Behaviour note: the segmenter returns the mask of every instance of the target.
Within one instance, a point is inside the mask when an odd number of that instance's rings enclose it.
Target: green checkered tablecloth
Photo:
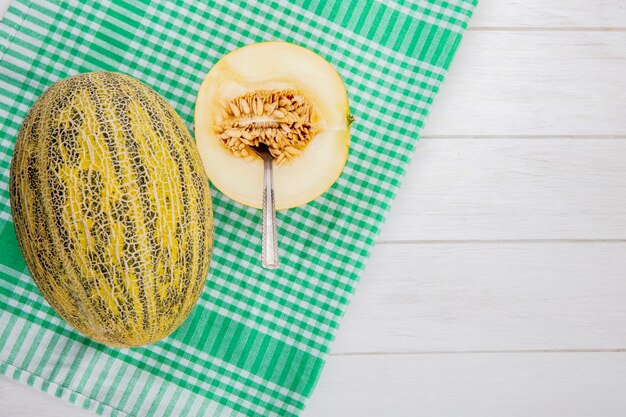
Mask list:
[[[365,1],[361,0],[233,1],[219,0],[178,2],[142,1],[51,2],[21,0],[13,3],[0,25],[0,372],[13,378],[106,416],[298,416],[315,386],[343,314],[403,176],[429,108],[443,80],[475,5],[475,0]],[[17,244],[9,208],[9,164],[19,127],[32,103],[50,84],[76,73],[100,70],[121,71],[137,78],[161,92],[191,127],[196,92],[205,74],[221,56],[248,43],[276,39],[289,41],[315,50],[333,64],[346,82],[355,117],[349,161],[337,184],[309,205],[278,214],[282,266],[274,272],[260,268],[260,211],[241,206],[212,189],[215,219],[215,247],[209,277],[199,302],[186,322],[171,336],[151,346],[132,349],[112,349],[87,339],[67,326],[46,303],[32,281]]]

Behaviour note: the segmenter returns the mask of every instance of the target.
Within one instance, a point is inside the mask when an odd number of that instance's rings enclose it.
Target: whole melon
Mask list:
[[[174,331],[189,314],[199,296],[208,273],[213,241],[213,218],[208,181],[195,145],[181,118],[158,93],[135,79],[119,73],[94,72],[74,76],[56,83],[46,90],[29,111],[19,133],[10,169],[10,194],[12,213],[18,242],[34,281],[47,301],[61,317],[80,332],[98,342],[117,347],[132,347],[156,342]]]

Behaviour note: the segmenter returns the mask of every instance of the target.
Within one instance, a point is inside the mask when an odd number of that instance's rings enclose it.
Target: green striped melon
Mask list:
[[[94,72],[74,76],[56,83],[43,93],[30,110],[19,133],[10,169],[10,193],[12,213],[18,242],[34,281],[48,302],[60,316],[81,333],[99,342],[118,347],[138,346],[158,341],[176,329],[189,314],[200,294],[208,272],[213,242],[212,210],[208,182],[193,140],[181,119],[159,94],[139,81],[120,73]]]

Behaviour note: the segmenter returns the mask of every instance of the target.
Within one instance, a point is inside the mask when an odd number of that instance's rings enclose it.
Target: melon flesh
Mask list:
[[[269,92],[297,91],[312,108],[312,133],[297,155],[275,164],[274,173],[276,207],[280,210],[303,205],[325,192],[339,178],[347,159],[350,139],[349,130],[349,106],[345,86],[335,69],[320,56],[304,48],[284,42],[264,42],[243,47],[223,57],[209,72],[199,90],[195,112],[195,127],[196,141],[205,170],[212,183],[227,196],[243,204],[257,208],[262,208],[263,161],[251,152],[247,157],[235,155],[219,136],[223,131],[220,127],[228,113],[228,102],[241,97],[260,96]],[[270,120],[271,117],[264,116],[258,120]]]

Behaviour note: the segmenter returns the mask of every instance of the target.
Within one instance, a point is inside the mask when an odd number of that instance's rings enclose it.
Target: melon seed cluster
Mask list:
[[[244,158],[249,161],[254,159],[256,155],[251,147],[266,143],[278,166],[299,155],[302,150],[316,133],[313,123],[314,113],[311,105],[301,92],[293,90],[285,90],[277,91],[259,90],[233,99],[227,102],[224,107],[223,118],[215,128],[222,142],[235,156]]]

